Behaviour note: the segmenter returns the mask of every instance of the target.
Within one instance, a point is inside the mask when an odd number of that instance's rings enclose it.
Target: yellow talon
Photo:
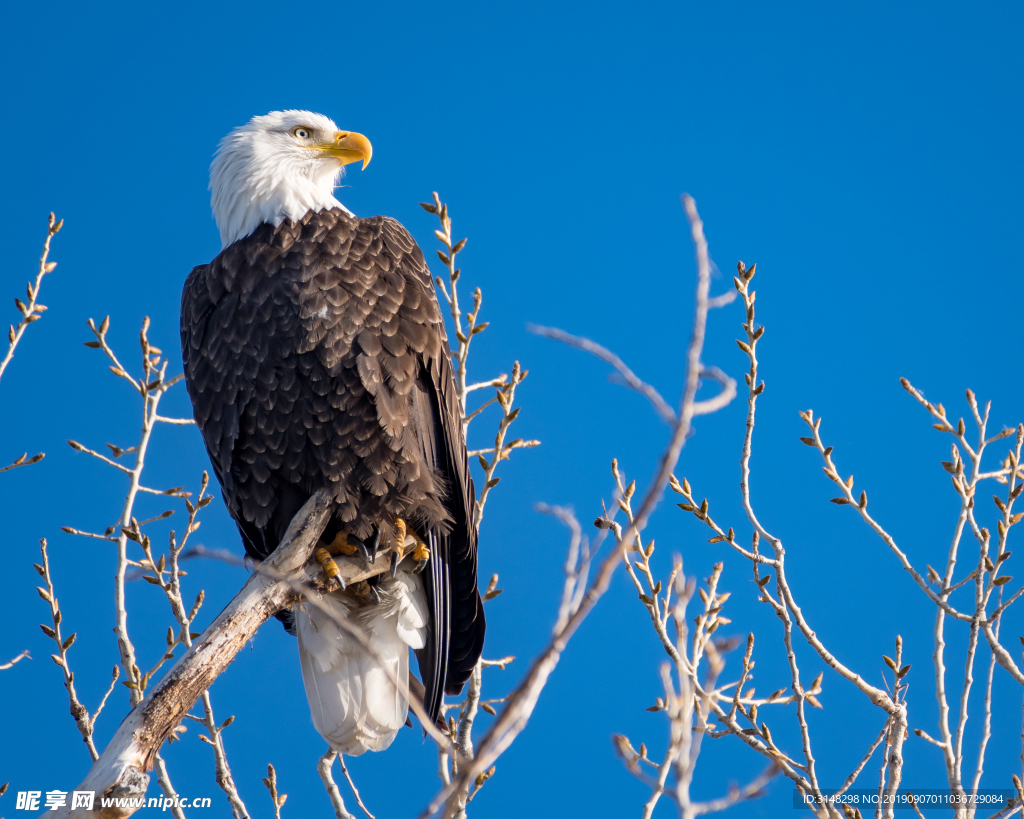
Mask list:
[[[329,578],[335,578],[340,575],[340,571],[336,563],[331,556],[327,549],[320,547],[315,550],[314,555],[317,560],[322,566],[325,572]]]
[[[391,569],[392,576],[396,575],[398,564],[407,556],[411,556],[415,563],[413,570],[417,572],[422,571],[430,557],[430,551],[417,532],[413,529],[402,519],[395,517],[394,522],[396,538],[392,548]],[[406,545],[411,538],[413,548],[407,552]]]
[[[374,603],[380,604],[382,600],[380,593],[375,585],[363,580],[353,585],[352,590],[356,595]]]
[[[395,518],[395,543],[392,551],[398,554],[400,560],[404,552],[405,543],[407,535],[407,525],[403,518]]]
[[[396,576],[399,564],[404,556],[404,551],[407,534],[407,525],[404,519],[396,517],[394,521],[395,531],[395,539],[391,549],[390,568],[390,572],[392,577]]]
[[[334,540],[329,547],[333,553],[339,553],[348,556],[354,555],[358,550],[357,546],[348,542],[348,533],[343,531],[338,533]]]

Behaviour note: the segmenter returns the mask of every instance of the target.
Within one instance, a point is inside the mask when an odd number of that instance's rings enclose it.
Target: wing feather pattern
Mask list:
[[[316,488],[330,487],[338,505],[331,527],[366,537],[377,522],[404,517],[426,541],[432,553],[424,579],[431,617],[424,647],[417,652],[429,713],[437,715],[443,693],[459,692],[481,653],[485,624],[477,584],[477,545],[472,513],[475,501],[448,343],[429,268],[410,234],[396,221],[382,217],[358,219],[336,209],[307,214],[302,220],[260,225],[253,234],[227,247],[212,263],[192,270],[183,291],[181,329],[186,379],[195,414],[227,505],[252,556],[264,558],[276,547],[294,513]]]

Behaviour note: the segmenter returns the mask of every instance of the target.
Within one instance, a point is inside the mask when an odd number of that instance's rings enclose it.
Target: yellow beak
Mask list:
[[[336,131],[333,141],[314,146],[313,149],[323,151],[340,160],[342,165],[362,161],[363,170],[369,163],[372,156],[372,146],[369,140],[363,135],[355,132],[343,131]]]

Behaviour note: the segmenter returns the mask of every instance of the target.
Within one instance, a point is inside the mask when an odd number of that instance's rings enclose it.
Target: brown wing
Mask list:
[[[432,550],[442,558],[430,562],[425,584],[432,603],[435,623],[449,623],[447,628],[433,629],[423,650],[417,653],[427,692],[425,702],[432,715],[439,708],[442,692],[459,695],[481,654],[485,631],[484,612],[477,585],[477,535],[474,523],[475,489],[470,472],[462,421],[463,415],[458,397],[447,334],[438,308],[437,320],[431,329],[440,341],[438,349],[431,348],[420,356],[421,365],[417,381],[417,392],[424,400],[412,401],[410,423],[418,430],[424,458],[432,472],[442,477],[447,489],[445,506],[451,520],[450,527],[429,532]],[[397,221],[386,219],[382,224],[385,243],[403,257],[403,268],[428,293],[433,307],[438,305],[432,277],[420,250],[410,235]],[[426,683],[428,679],[445,680],[435,688]]]
[[[485,620],[476,585],[476,542],[472,519],[474,497],[447,341],[429,270],[415,241],[396,221],[380,217],[360,221],[339,211],[326,211],[275,227],[267,224],[224,250],[211,264],[194,269],[183,291],[181,329],[186,378],[195,413],[228,507],[251,554],[261,558],[273,551],[295,511],[320,486],[330,486],[338,505],[336,524],[364,536],[375,520],[400,515],[414,522],[431,544],[433,556],[426,581],[433,615],[427,647],[418,654],[431,712],[436,713],[442,690],[459,691],[481,652]]]

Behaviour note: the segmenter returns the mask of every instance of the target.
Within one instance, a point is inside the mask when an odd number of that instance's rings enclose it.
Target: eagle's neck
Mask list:
[[[261,156],[255,145],[234,145],[220,151],[212,164],[210,185],[212,209],[225,247],[249,235],[262,223],[269,223],[277,227],[286,219],[297,221],[310,211],[317,212],[327,209],[338,208],[352,215],[332,194],[342,169],[324,163],[322,172],[315,174],[310,172],[308,163],[302,164],[277,156]]]

